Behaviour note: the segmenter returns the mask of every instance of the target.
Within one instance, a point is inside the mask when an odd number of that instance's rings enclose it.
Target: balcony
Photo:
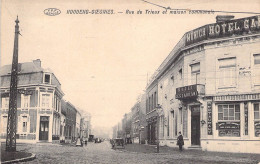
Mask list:
[[[194,84],[196,85],[192,85],[176,88],[176,93],[175,98],[178,99],[184,99],[197,98],[198,96],[205,95],[205,85],[199,84]]]

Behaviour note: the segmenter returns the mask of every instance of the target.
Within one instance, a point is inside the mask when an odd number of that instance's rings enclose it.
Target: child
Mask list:
[[[182,147],[184,144],[183,136],[182,135],[180,131],[179,134],[179,135],[177,139],[177,145],[179,145],[179,150],[182,151]]]

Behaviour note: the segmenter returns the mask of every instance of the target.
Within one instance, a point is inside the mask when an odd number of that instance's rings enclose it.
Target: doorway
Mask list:
[[[40,127],[39,136],[39,140],[48,140],[49,124],[49,117],[45,116],[41,116],[40,119]]]
[[[192,106],[191,109],[191,145],[200,145],[200,106]]]

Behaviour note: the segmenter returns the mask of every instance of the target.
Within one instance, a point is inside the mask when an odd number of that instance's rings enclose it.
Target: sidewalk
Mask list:
[[[227,158],[231,157],[233,158],[248,159],[260,162],[260,155],[258,154],[237,153],[217,152],[206,151],[191,149],[184,149],[181,153],[177,147],[173,147],[161,146],[160,145],[159,154],[163,155],[167,155],[188,156],[192,156],[196,157],[200,156],[212,158]],[[136,144],[126,144],[124,150],[120,149],[123,151],[133,152],[138,153],[147,153],[152,154],[150,153],[158,154],[157,152],[156,145],[152,145]]]
[[[0,164],[2,162],[4,164],[8,163],[12,163],[23,162],[35,159],[36,158],[35,154],[26,152],[25,151],[21,151],[9,152],[5,150],[5,143],[1,143],[1,160]]]

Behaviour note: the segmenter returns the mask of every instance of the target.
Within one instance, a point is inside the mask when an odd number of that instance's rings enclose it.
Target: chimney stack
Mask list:
[[[39,59],[35,59],[37,60],[33,60],[33,63],[39,67],[41,67],[41,60]]]
[[[232,15],[220,15],[216,16],[216,23],[224,22],[230,20],[234,19],[234,16]]]

